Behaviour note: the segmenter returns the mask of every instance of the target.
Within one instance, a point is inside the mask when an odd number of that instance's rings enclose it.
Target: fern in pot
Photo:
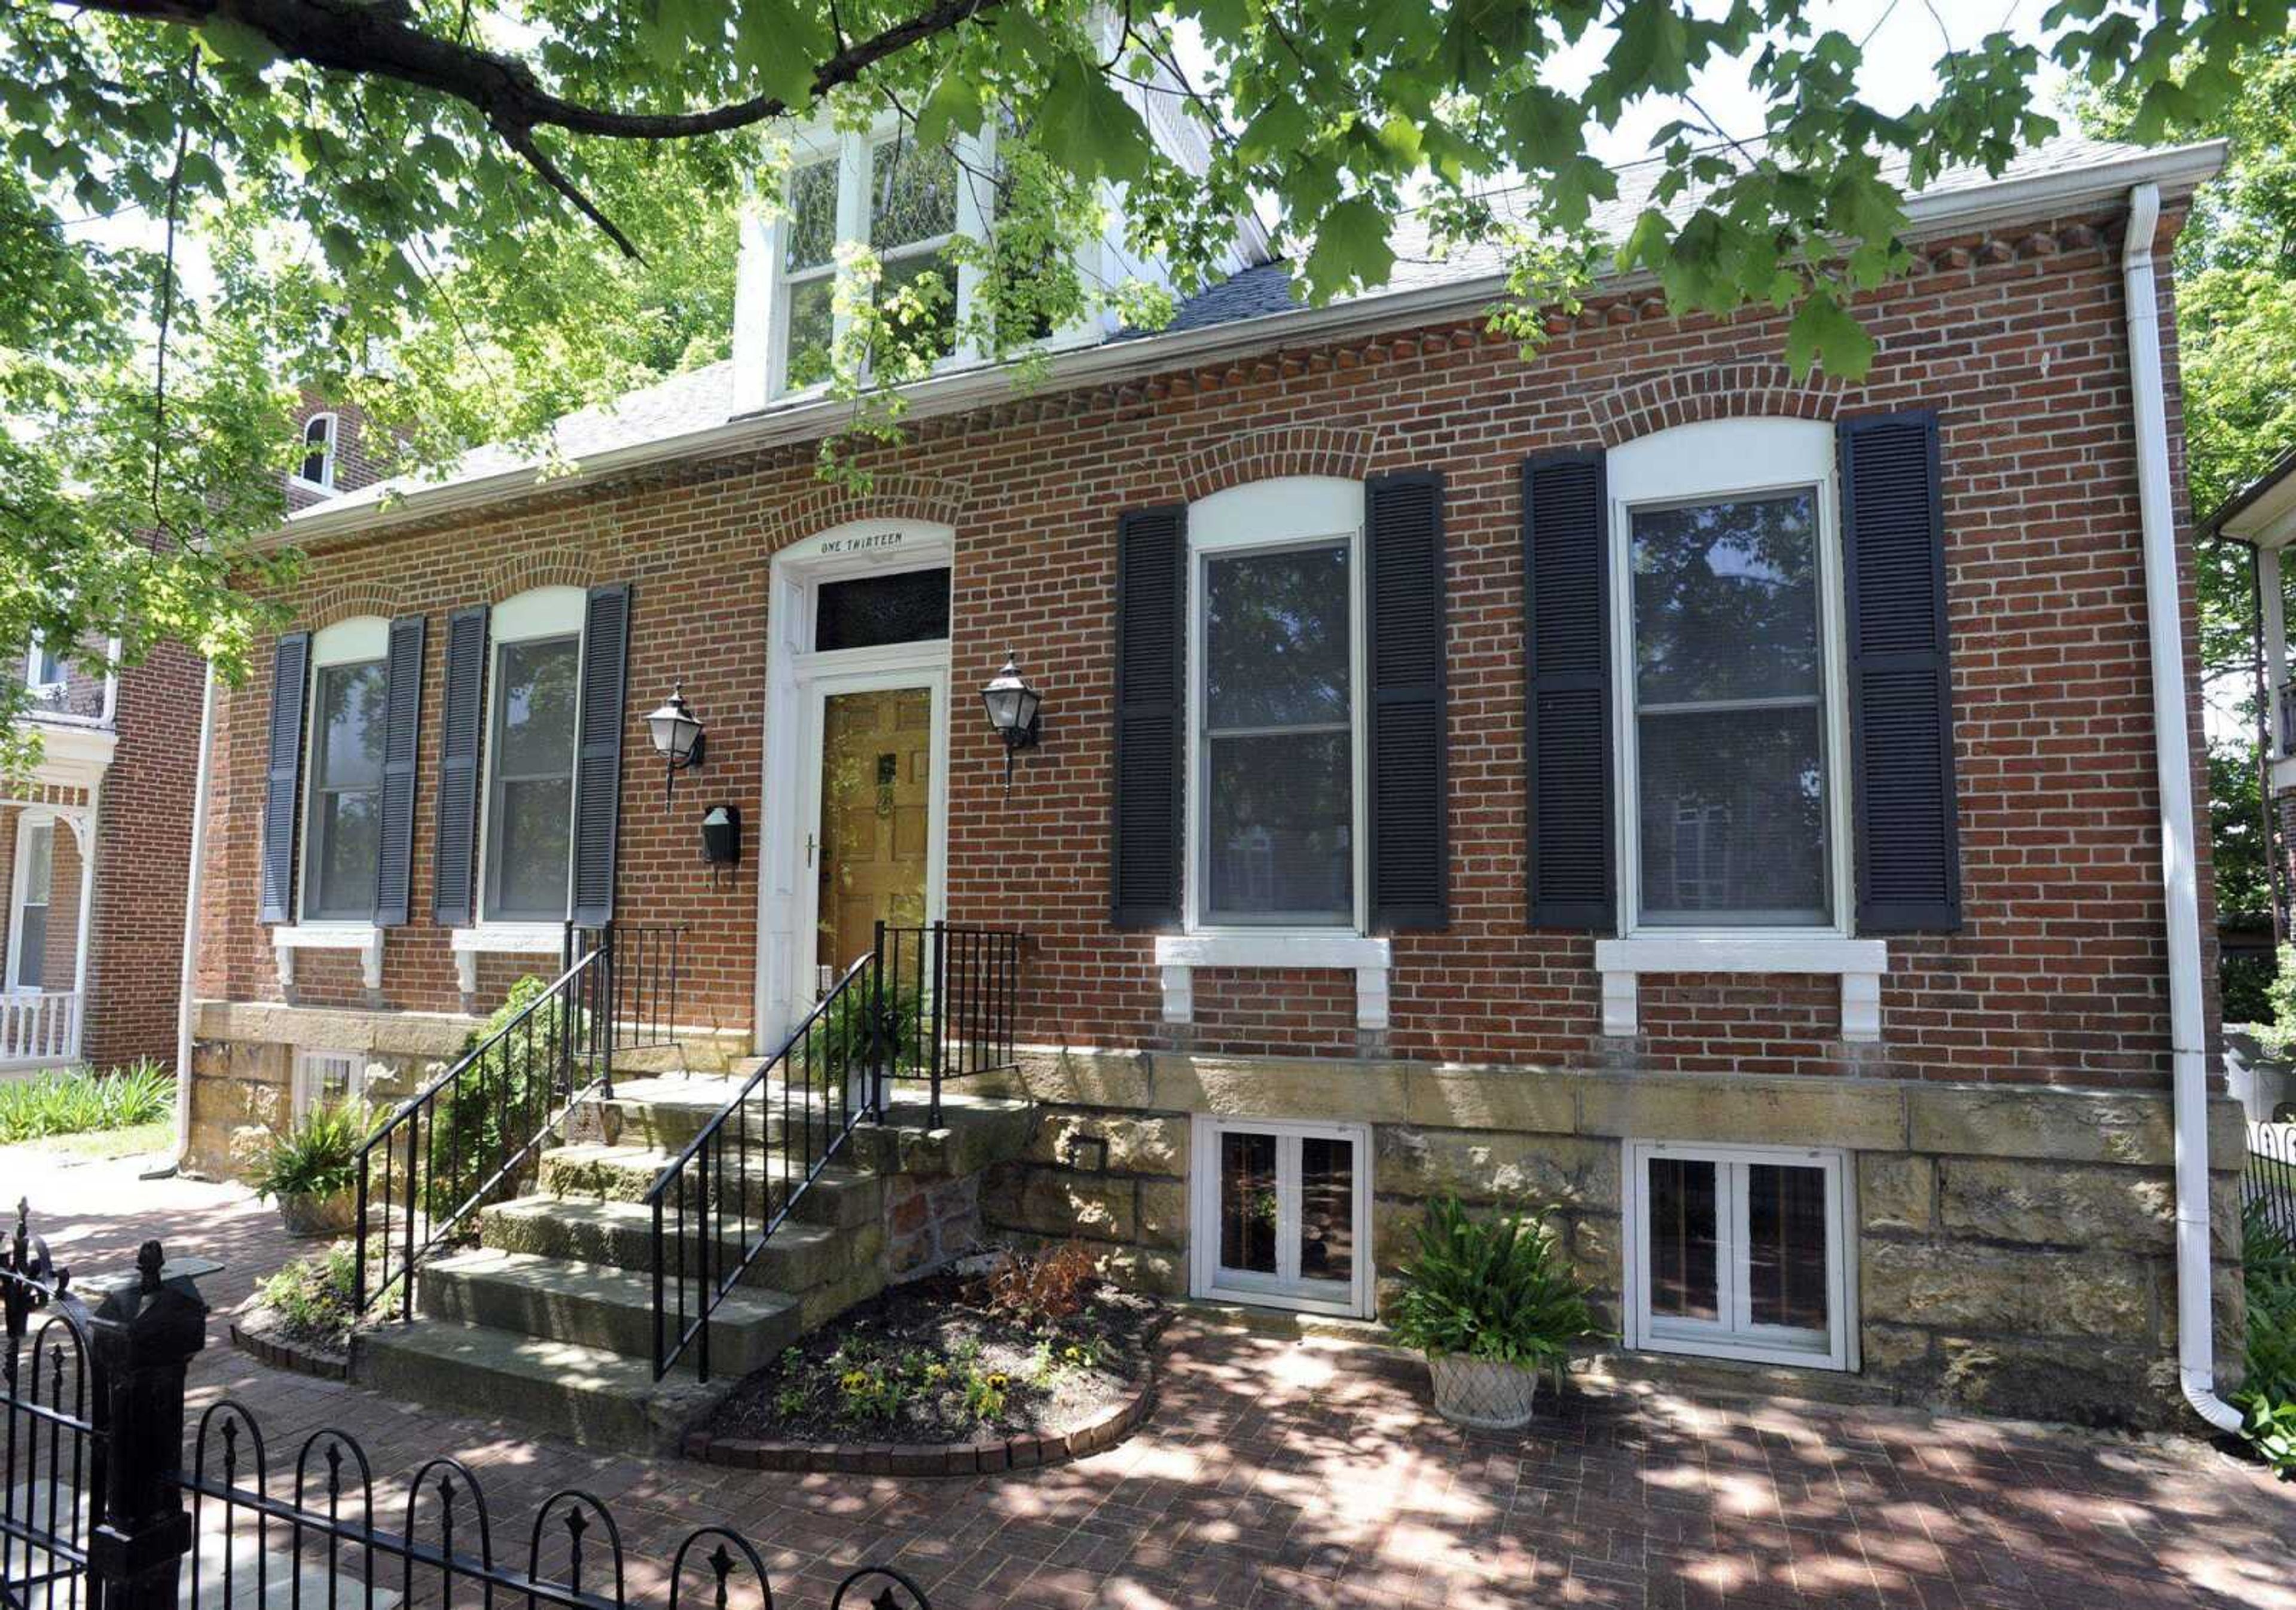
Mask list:
[[[1399,1274],[1400,1292],[1384,1316],[1397,1341],[1428,1356],[1438,1413],[1456,1424],[1490,1430],[1519,1428],[1531,1418],[1538,1373],[1562,1366],[1574,1342],[1601,1335],[1582,1285],[1563,1261],[1550,1224],[1519,1213],[1489,1222],[1472,1219],[1456,1197],[1432,1201],[1418,1230],[1415,1254]]]
[[[272,1137],[252,1181],[258,1198],[276,1198],[283,1223],[290,1234],[301,1236],[336,1235],[351,1230],[356,1219],[357,1156],[368,1131],[366,1109],[359,1104],[316,1105],[283,1134]]]

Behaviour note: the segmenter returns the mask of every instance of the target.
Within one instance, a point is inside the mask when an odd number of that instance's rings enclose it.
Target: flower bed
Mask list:
[[[1032,1259],[1009,1259],[987,1277],[939,1276],[892,1289],[823,1328],[744,1380],[686,1442],[688,1454],[712,1462],[783,1469],[827,1469],[927,1475],[967,1474],[1049,1463],[1097,1451],[1121,1440],[1144,1415],[1152,1377],[1151,1346],[1166,1312],[1153,1299],[1111,1287],[1091,1274],[1088,1256],[1070,1246]]]

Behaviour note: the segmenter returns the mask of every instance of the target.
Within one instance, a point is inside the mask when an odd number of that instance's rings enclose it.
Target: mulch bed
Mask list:
[[[277,1312],[258,1301],[251,1302],[233,1316],[228,1328],[234,1345],[275,1368],[326,1379],[347,1380],[349,1373],[347,1346],[340,1340],[300,1333],[285,1323]]]
[[[970,1474],[1055,1462],[1115,1444],[1138,1424],[1152,1400],[1153,1344],[1168,1312],[1152,1297],[1093,1281],[1079,1312],[1036,1328],[990,1306],[976,1279],[945,1274],[890,1289],[808,1336],[774,1363],[745,1378],[685,1442],[689,1457],[765,1468],[857,1470],[922,1475]]]

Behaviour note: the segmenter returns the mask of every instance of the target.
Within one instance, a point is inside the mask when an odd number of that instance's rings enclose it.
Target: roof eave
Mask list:
[[[270,547],[327,539],[439,518],[511,498],[578,488],[661,462],[770,447],[817,436],[850,405],[834,398],[813,398],[692,431],[588,455],[570,470],[543,479],[536,463],[339,509],[323,503],[295,515],[260,545]],[[1343,337],[1480,311],[1505,291],[1505,274],[1493,274],[1416,290],[1265,315],[1199,329],[1081,347],[1053,356],[1039,389],[1108,383],[1305,339]],[[2136,184],[2153,183],[2172,195],[2198,186],[2220,168],[2228,142],[2212,140],[1907,201],[1908,234],[1915,238],[2115,202]],[[1010,395],[1009,364],[999,364],[937,375],[904,389],[910,413],[923,418],[963,412]],[[1654,275],[1637,274],[1601,277],[1605,291],[1632,290],[1655,283]]]

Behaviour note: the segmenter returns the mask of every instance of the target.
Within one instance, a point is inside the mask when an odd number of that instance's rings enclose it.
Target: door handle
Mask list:
[[[808,832],[806,841],[807,865],[810,869],[815,863],[815,854],[816,847],[816,840],[814,834]]]

